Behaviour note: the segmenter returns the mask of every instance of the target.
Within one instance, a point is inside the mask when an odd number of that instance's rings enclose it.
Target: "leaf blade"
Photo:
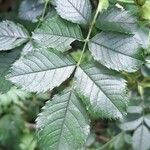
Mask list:
[[[63,18],[74,23],[83,24],[88,24],[91,18],[91,5],[89,0],[81,0],[83,1],[79,0],[56,0],[56,7],[57,5],[56,9],[59,15]],[[65,8],[67,9],[64,9]]]
[[[45,91],[50,90],[58,86],[68,78],[69,78],[73,71],[75,67],[75,62],[69,57],[64,56],[62,53],[55,51],[52,49],[41,49],[37,50],[36,48],[36,51],[31,52],[23,57],[22,57],[16,62],[15,62],[10,71],[10,73],[7,77],[7,78],[18,86],[20,86],[24,89],[29,90],[35,92],[41,92]]]
[[[39,116],[37,120],[37,127],[40,129],[39,134],[41,146],[45,148],[45,150],[50,150],[48,149],[54,150],[58,150],[63,149],[68,150],[70,149],[75,150],[82,147],[89,133],[89,123],[88,118],[84,109],[84,108],[77,98],[73,91],[69,89],[69,90],[65,91],[62,95],[58,95],[54,97],[52,101],[49,101],[43,109],[43,111]]]
[[[102,66],[97,64],[92,63],[90,64],[81,66],[77,71],[76,76],[75,74],[76,80],[76,84],[77,90],[80,94],[85,96],[86,97],[85,102],[90,113],[93,117],[97,117],[108,118],[122,118],[122,117],[125,113],[126,108],[128,101],[128,97],[126,91],[126,85],[125,80],[114,74],[115,73]]]
[[[4,21],[0,23],[0,50],[9,50],[19,46],[27,41],[29,37],[29,35],[27,31],[22,25],[13,23],[14,22],[8,21]]]
[[[101,32],[91,39],[89,43],[89,49],[91,52],[95,60],[96,60],[105,66],[111,69],[113,69],[119,71],[123,71],[132,72],[137,71],[144,61],[143,58],[143,53],[141,49],[141,45],[138,41],[135,36],[131,35],[127,35],[118,33],[108,32]]]

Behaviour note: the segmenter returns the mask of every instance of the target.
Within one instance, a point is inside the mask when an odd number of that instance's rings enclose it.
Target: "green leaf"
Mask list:
[[[140,50],[141,44],[137,38],[135,36],[131,35],[127,35],[118,33],[108,32],[101,32],[91,39],[89,43],[89,48],[95,60],[99,61],[102,64],[109,68],[119,71],[119,70],[123,70],[129,72],[133,72],[139,69],[139,68],[143,63],[143,53],[141,49]]]
[[[4,21],[0,23],[0,50],[9,50],[19,46],[27,41],[29,37],[29,35],[27,31],[22,25],[13,23],[14,22],[8,21]]]
[[[5,79],[6,74],[7,75],[12,63],[14,63],[19,56],[20,52],[21,51],[16,50],[15,51],[7,53],[5,52],[1,52],[0,55],[0,93],[5,93],[10,90],[11,87],[13,86],[11,82]]]
[[[92,116],[96,117],[109,118],[122,118],[125,113],[126,108],[128,100],[127,96],[126,81],[114,72],[98,64],[90,64],[86,65],[82,65],[79,69],[78,67],[77,72],[75,75],[77,84],[77,91],[81,94],[85,96],[87,98],[83,101],[87,104],[87,108]]]
[[[143,117],[142,117],[138,119],[133,121],[122,123],[120,126],[121,129],[125,131],[131,131],[136,129],[143,121]]]
[[[150,137],[150,133],[147,127],[143,125],[142,125],[134,132],[133,137],[133,149],[136,150],[149,150],[150,148],[150,142],[149,141]]]
[[[40,4],[42,3],[36,0],[23,0],[20,5],[19,11],[19,15],[21,19],[26,20],[32,21],[34,22],[38,21],[37,17],[39,17],[42,13],[44,8],[44,4]]]
[[[54,48],[60,51],[64,51],[69,49],[71,48],[70,45],[73,41],[78,40],[83,40],[82,33],[79,26],[61,19],[57,16],[49,19],[45,21],[39,29],[35,30],[32,37],[36,43],[40,46],[45,47],[49,47]]]
[[[66,90],[62,95],[58,95],[53,98],[52,101],[48,101],[46,105],[43,107],[43,111],[42,111],[37,119],[37,126],[39,129],[38,135],[39,139],[39,142],[44,150],[76,150],[81,148],[84,144],[88,136],[89,132],[89,121],[84,108],[77,97],[76,96],[73,90]]]
[[[89,23],[91,19],[91,5],[89,0],[55,0],[56,2],[56,7],[57,5],[56,9],[59,15],[63,18],[74,23],[83,24],[84,24],[84,25]]]
[[[39,49],[35,47],[31,41],[29,42],[23,47],[22,51],[21,56],[25,56],[26,55],[30,52],[33,52]]]
[[[114,8],[110,9],[107,9],[109,10],[105,11],[100,15],[99,16],[97,20],[96,26],[100,29],[104,31],[114,31],[124,33],[134,33],[132,32],[136,31],[137,27],[137,21],[135,17],[131,15],[128,11],[122,10],[118,8]]]
[[[34,51],[36,52],[31,52],[26,55],[25,56],[20,58],[17,62],[15,62],[10,71],[10,73],[8,76],[9,80],[16,84],[16,85],[20,86],[24,89],[25,89],[36,92],[43,92],[48,90],[52,90],[54,88],[58,86],[68,78],[69,78],[73,71],[75,67],[75,62],[69,57],[64,56],[61,52],[55,51],[51,49],[42,49],[44,48]]]

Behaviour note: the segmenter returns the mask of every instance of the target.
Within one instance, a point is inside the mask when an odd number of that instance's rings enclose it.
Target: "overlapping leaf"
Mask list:
[[[52,101],[47,102],[42,111],[37,119],[37,126],[39,129],[39,134],[38,132],[39,140],[41,147],[45,150],[76,150],[81,148],[85,142],[89,133],[89,121],[84,108],[80,102],[79,101],[75,94],[72,90],[67,90],[69,91],[65,91],[62,95],[58,95],[53,98]]]
[[[15,50],[15,51],[7,53],[5,52],[1,52],[0,55],[0,93],[4,93],[8,91],[9,91],[9,89],[13,86],[11,82],[5,79],[6,74],[7,75],[10,68],[13,62],[14,63],[18,57],[20,52],[17,50]]]
[[[143,117],[140,118],[133,121],[122,123],[120,126],[122,130],[127,131],[131,131],[136,129],[143,121]]]
[[[126,85],[125,80],[124,80],[112,71],[111,71],[104,67],[98,64],[91,64],[87,65],[84,65],[79,68],[78,69],[76,75],[77,88],[79,92],[87,98],[83,101],[86,103],[88,109],[94,117],[96,116],[100,117],[111,118],[121,118],[125,113],[125,111],[128,99],[126,91]]]
[[[150,148],[150,141],[149,143],[150,136],[150,132],[148,128],[146,126],[142,125],[134,132],[133,137],[133,149],[136,150],[149,150]]]
[[[23,0],[20,5],[19,11],[19,15],[21,19],[27,20],[35,22],[37,20],[37,16],[38,17],[41,15],[44,8],[44,4],[41,4],[39,1],[35,0]]]
[[[39,29],[35,30],[34,34],[33,32],[33,37],[32,37],[39,46],[55,48],[58,50],[62,51],[70,49],[70,45],[73,41],[78,40],[83,40],[82,33],[79,26],[61,19],[57,16],[49,19],[45,21]]]
[[[28,40],[29,36],[27,31],[22,25],[13,23],[14,22],[8,21],[4,21],[0,23],[0,50],[9,50],[21,45],[22,44]]]
[[[42,92],[43,91],[52,90],[53,88],[58,86],[69,77],[72,73],[75,67],[75,64],[73,60],[68,57],[64,56],[62,53],[55,51],[51,49],[42,49],[44,48],[34,51],[36,52],[31,52],[23,57],[22,57],[16,62],[14,64],[11,69],[10,73],[8,76],[9,80],[10,80],[17,85],[22,87],[25,89],[32,91]]]
[[[99,61],[102,64],[109,68],[117,70],[123,70],[129,72],[133,72],[139,69],[139,68],[143,63],[143,55],[141,49],[139,48],[143,46],[137,37],[133,35],[127,35],[118,33],[108,32],[100,32],[102,33],[98,34],[90,40],[89,44],[89,48],[95,60]]]
[[[86,24],[90,22],[91,16],[91,5],[89,0],[55,0],[56,2],[56,7],[57,5],[56,9],[58,13],[61,17],[74,23],[82,24]]]
[[[104,31],[114,31],[124,33],[134,33],[137,28],[137,19],[131,14],[127,11],[126,10],[122,10],[118,8],[113,8],[103,12],[98,18],[96,25],[99,28]]]

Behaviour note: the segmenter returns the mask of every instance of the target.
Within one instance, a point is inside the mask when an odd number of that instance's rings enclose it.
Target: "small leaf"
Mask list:
[[[27,31],[22,25],[13,23],[14,22],[8,21],[4,21],[0,23],[0,50],[9,50],[19,46],[27,41],[29,37],[29,35]]]
[[[63,18],[74,23],[83,24],[84,24],[84,25],[89,23],[91,19],[91,5],[89,0],[55,0],[56,2],[56,7],[57,5],[56,9],[59,15]]]
[[[87,98],[83,101],[85,102],[90,113],[93,117],[116,118],[122,118],[122,117],[125,113],[126,107],[128,102],[128,98],[126,90],[126,84],[125,80],[124,80],[114,72],[100,65],[91,63],[93,64],[84,65],[77,69],[77,73],[75,74],[77,85],[77,90],[80,94],[85,96]]]
[[[7,53],[5,52],[1,52],[0,55],[0,93],[5,93],[9,91],[12,86],[13,86],[11,82],[5,79],[6,74],[7,75],[12,63],[14,63],[19,56],[20,52],[21,51],[16,50],[15,51]]]
[[[55,50],[49,49],[39,49],[38,51],[32,52],[31,52],[25,56],[20,58],[17,62],[15,62],[10,71],[10,73],[8,76],[9,80],[16,84],[16,85],[20,86],[25,89],[28,90],[36,92],[43,92],[48,90],[52,90],[54,88],[58,86],[68,78],[69,78],[73,71],[75,67],[75,62],[69,57],[64,56],[62,53],[54,51]]]
[[[57,16],[49,19],[45,21],[39,29],[35,30],[32,37],[36,43],[40,46],[47,47],[45,48],[49,47],[54,48],[60,51],[64,51],[70,49],[70,45],[73,41],[78,40],[83,40],[82,33],[79,26],[61,19]]]
[[[103,12],[98,18],[96,25],[98,28],[104,31],[114,31],[124,33],[133,33],[137,28],[137,21],[135,17],[134,17],[127,11],[116,8],[113,8]]]
[[[72,90],[67,90],[69,91],[65,91],[62,95],[58,95],[53,98],[52,101],[48,101],[46,105],[43,107],[43,111],[42,111],[37,119],[37,126],[39,129],[38,135],[39,139],[39,142],[44,150],[76,150],[81,148],[84,144],[89,134],[89,121],[84,108],[80,102],[79,101],[75,94]]]
[[[136,150],[149,150],[150,148],[150,142],[149,141],[150,137],[150,133],[147,127],[143,125],[142,125],[134,132],[133,137],[133,149]]]
[[[134,130],[143,122],[143,118],[139,118],[139,119],[133,121],[122,123],[120,126],[121,129],[125,131],[130,131]]]
[[[143,53],[141,49],[140,48],[141,44],[139,43],[139,39],[132,35],[127,35],[118,33],[108,32],[100,32],[102,33],[98,34],[90,40],[89,44],[89,48],[95,60],[99,61],[102,64],[109,68],[119,71],[119,70],[123,70],[129,72],[133,72],[139,69],[139,68],[143,63]]]
[[[42,14],[44,8],[44,4],[42,4],[36,0],[23,0],[20,5],[19,11],[19,15],[21,19],[26,20],[32,21],[34,22],[38,21],[37,18],[38,17]]]

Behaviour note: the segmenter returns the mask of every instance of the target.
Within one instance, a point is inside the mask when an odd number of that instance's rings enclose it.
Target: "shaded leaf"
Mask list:
[[[114,31],[124,33],[134,33],[132,32],[136,31],[137,27],[137,19],[127,11],[126,10],[122,10],[118,8],[113,8],[111,9],[107,9],[109,10],[105,11],[100,15],[99,16],[97,20],[96,26],[100,29],[104,31]]]
[[[120,126],[121,129],[125,131],[130,131],[134,130],[143,122],[143,118],[139,118],[139,119],[133,121],[122,123]]]
[[[7,75],[12,63],[14,63],[19,56],[20,52],[17,50],[15,50],[15,51],[7,53],[8,52],[1,52],[0,55],[0,93],[5,93],[10,90],[11,87],[13,86],[11,82],[5,79],[6,74]]]
[[[34,21],[32,22],[38,21],[37,18],[38,17],[42,14],[44,8],[44,4],[42,4],[36,0],[23,0],[20,5],[19,12],[19,14],[20,18],[25,20]]]
[[[38,135],[40,144],[43,149],[47,150],[51,149],[52,150],[76,150],[81,148],[85,142],[88,136],[89,132],[89,121],[83,106],[82,105],[79,101],[75,94],[72,90],[67,90],[69,91],[65,91],[62,95],[58,95],[53,98],[52,101],[48,101],[46,105],[43,107],[43,111],[42,111],[37,119],[37,126],[39,129]]]

